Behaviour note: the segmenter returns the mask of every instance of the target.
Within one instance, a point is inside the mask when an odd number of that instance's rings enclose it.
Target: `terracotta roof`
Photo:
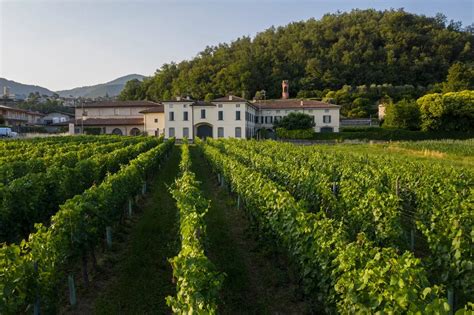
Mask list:
[[[26,110],[12,107],[1,105],[0,104],[0,108],[12,111],[22,112],[34,115],[43,116],[45,116],[45,114],[39,112]]]
[[[164,106],[162,105],[158,105],[160,106],[152,107],[151,107],[147,109],[141,111],[138,113],[144,113],[142,114],[151,113],[163,113],[164,111]]]
[[[257,101],[253,104],[257,106],[261,109],[284,109],[289,108],[294,109],[298,108],[303,109],[307,108],[312,109],[319,109],[317,108],[326,109],[337,109],[341,106],[314,100],[289,99],[279,99],[277,100],[273,100]]]
[[[247,100],[243,98],[232,95],[228,95],[228,96],[217,98],[211,101],[214,102],[247,102]]]
[[[150,107],[162,105],[163,104],[149,101],[99,101],[101,102],[96,102],[86,103],[79,105],[78,108],[82,107],[86,108],[103,107]]]
[[[216,105],[210,102],[204,101],[196,101],[192,104],[190,105],[195,106],[216,106]]]
[[[82,124],[82,119],[72,120],[67,121],[54,124],[53,125],[59,126],[64,125],[68,125],[69,123],[73,123],[77,125],[92,126],[118,125],[143,125],[143,118],[124,118],[110,119],[92,118],[88,118],[83,121],[83,123]]]

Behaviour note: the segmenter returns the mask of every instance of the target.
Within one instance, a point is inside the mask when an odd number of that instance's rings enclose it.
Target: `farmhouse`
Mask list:
[[[2,105],[0,105],[0,116],[4,119],[7,126],[17,127],[18,126],[30,126],[40,124],[41,118],[45,115],[38,112],[20,109]]]
[[[76,127],[76,132],[81,133],[85,130],[95,129],[98,133],[122,135],[137,135],[145,132],[144,115],[140,112],[150,109],[156,109],[164,105],[148,101],[104,101],[100,102],[85,103],[75,108],[75,119],[74,123]]]
[[[156,136],[163,135],[167,138],[174,137],[178,139],[187,138],[192,139],[196,137],[231,138],[251,138],[256,136],[260,130],[266,129],[266,133],[274,133],[273,124],[290,113],[297,112],[308,114],[314,119],[316,132],[338,132],[340,121],[340,106],[326,103],[316,100],[290,99],[288,91],[288,81],[282,81],[282,98],[275,100],[264,100],[252,101],[232,95],[214,99],[210,101],[202,101],[179,97],[159,103],[147,101],[113,101],[89,103],[76,108],[76,130],[88,130],[85,128],[96,128],[102,133],[122,135],[135,135],[143,133]]]

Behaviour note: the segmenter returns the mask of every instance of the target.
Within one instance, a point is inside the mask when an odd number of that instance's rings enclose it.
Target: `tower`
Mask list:
[[[287,80],[283,80],[282,83],[282,99],[288,99],[289,97],[289,81]]]

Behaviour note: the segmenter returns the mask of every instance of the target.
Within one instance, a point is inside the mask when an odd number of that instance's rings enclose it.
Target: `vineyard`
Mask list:
[[[470,141],[429,141],[375,145],[298,146],[274,141],[208,140],[175,146],[173,140],[148,137],[81,136],[0,142],[0,239],[0,314],[68,312],[88,301],[95,313],[206,313],[272,313],[276,312],[345,314],[360,313],[462,313],[474,312],[474,231],[474,171],[472,161],[474,142]],[[103,293],[95,286],[99,265],[115,252],[123,252],[106,273]],[[130,240],[111,237],[126,224],[131,225]]]

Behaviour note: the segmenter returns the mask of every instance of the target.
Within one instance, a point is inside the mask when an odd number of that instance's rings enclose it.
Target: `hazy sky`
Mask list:
[[[150,75],[164,63],[192,58],[206,46],[230,41],[244,35],[253,35],[273,25],[278,26],[312,17],[319,18],[326,12],[346,11],[356,8],[404,8],[408,11],[432,16],[439,12],[445,14],[447,18],[462,22],[465,26],[473,23],[473,0],[412,0],[344,1],[340,0],[310,1],[256,1],[241,0],[237,1],[178,1],[126,1],[98,0],[80,1],[0,0],[0,76],[23,83],[40,85],[53,90],[58,90],[106,82],[126,74],[135,73]]]

